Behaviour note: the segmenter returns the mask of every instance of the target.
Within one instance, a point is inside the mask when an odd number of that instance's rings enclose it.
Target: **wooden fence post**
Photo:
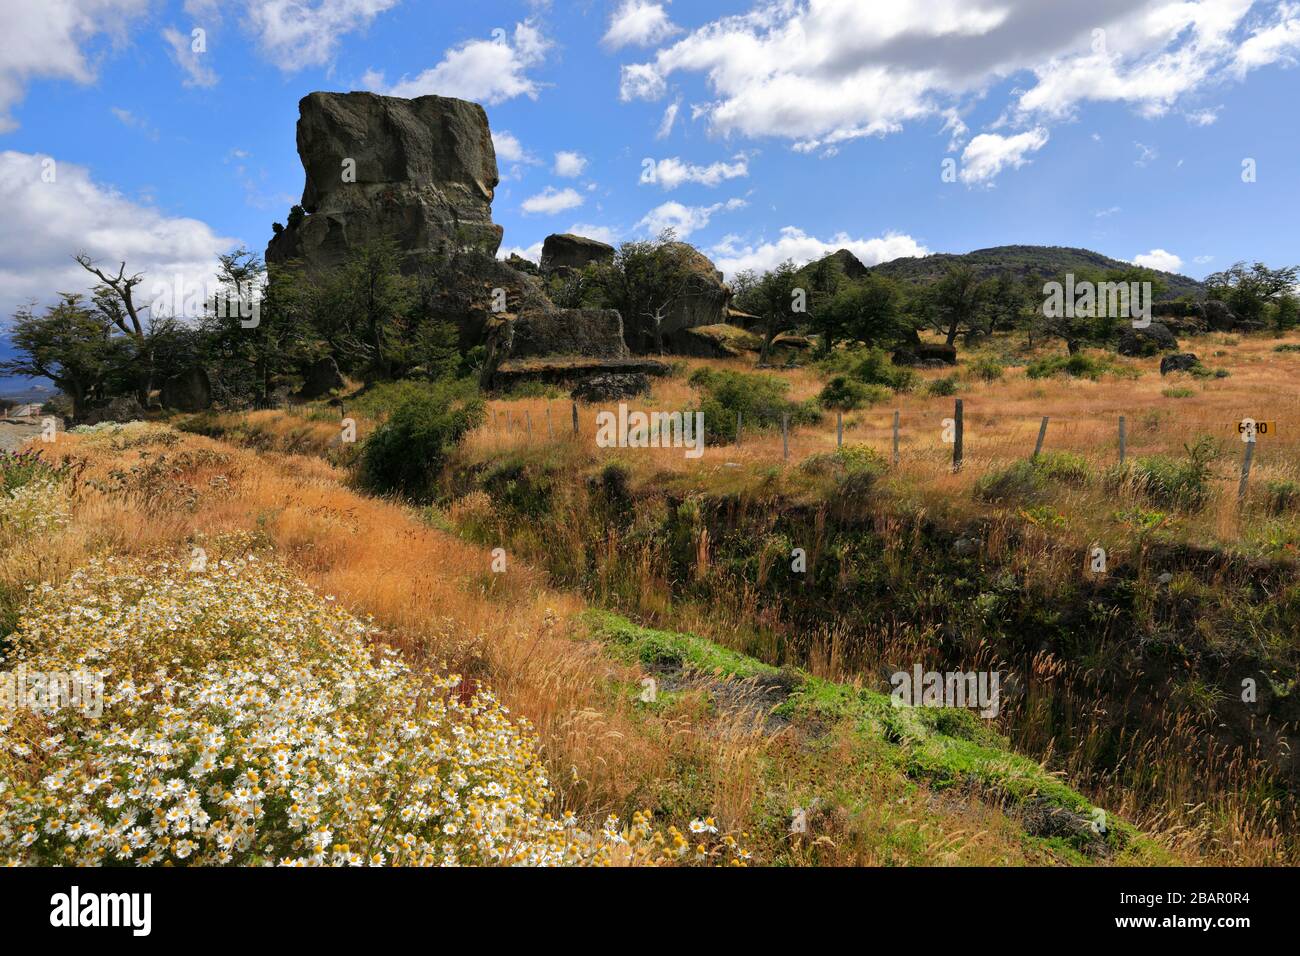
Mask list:
[[[551,410],[551,406],[549,402],[546,408],[546,413],[547,435],[548,439],[553,439],[553,432]]]
[[[895,469],[899,466],[900,458],[900,426],[901,410],[896,410],[894,414],[893,425],[893,465]]]
[[[1122,467],[1126,461],[1126,446],[1127,442],[1126,421],[1126,416],[1121,415],[1119,418],[1119,462]]]
[[[1041,455],[1049,423],[1049,418],[1045,416],[1042,420],[1035,449],[1033,455],[1035,461]]]
[[[842,411],[837,412],[837,448],[843,448],[843,414]]]
[[[1248,488],[1248,483],[1252,466],[1256,442],[1252,440],[1246,443],[1245,453],[1242,465],[1240,483],[1238,493],[1238,500],[1239,506],[1244,505]]]
[[[954,473],[960,472],[963,466],[964,452],[964,401],[958,398],[955,403],[955,435],[953,457],[953,469]]]
[[[789,417],[788,413],[783,413],[782,420],[783,454],[784,459],[788,461],[789,457],[788,426],[789,422]]]
[[[526,410],[525,414],[527,437],[531,442],[532,435],[531,414],[530,410]]]
[[[738,411],[737,414],[736,437],[736,443],[738,447],[741,444],[742,432],[742,413]]]
[[[573,433],[576,437],[579,433],[579,416],[577,403],[575,400],[572,404],[572,415]]]

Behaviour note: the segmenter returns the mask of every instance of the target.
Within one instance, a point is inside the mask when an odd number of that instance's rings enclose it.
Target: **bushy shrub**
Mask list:
[[[1300,507],[1300,483],[1288,480],[1271,480],[1264,483],[1262,491],[1266,510],[1272,514],[1278,515],[1293,511]]]
[[[970,365],[970,373],[976,378],[985,382],[992,382],[1000,380],[1005,372],[1005,365],[992,356],[982,356]]]
[[[854,378],[863,383],[884,386],[898,392],[910,391],[916,384],[917,376],[913,369],[893,365],[888,353],[879,348],[867,349],[853,368],[851,373]]]
[[[926,390],[927,394],[931,396],[940,397],[952,396],[956,394],[959,389],[959,384],[955,376],[946,376],[932,381],[927,385]]]
[[[1209,496],[1210,464],[1216,453],[1216,444],[1212,436],[1203,436],[1195,442],[1185,446],[1187,458],[1179,459],[1166,455],[1158,455],[1141,458],[1124,466],[1116,466],[1108,475],[1108,483],[1112,488],[1127,484],[1153,503],[1166,507],[1176,507],[1188,510],[1197,510],[1205,504]]]
[[[849,444],[838,448],[833,452],[816,454],[804,460],[800,466],[801,470],[814,475],[829,475],[835,478],[837,495],[851,495],[866,492],[888,469],[885,459],[867,444]]]
[[[366,441],[361,452],[360,473],[362,484],[370,490],[382,494],[399,493],[418,499],[429,495],[451,449],[469,432],[481,424],[485,415],[483,402],[477,398],[466,401],[435,391],[407,398]]]
[[[1097,380],[1104,374],[1115,371],[1113,363],[1081,353],[1069,356],[1051,356],[1031,363],[1026,370],[1027,376],[1032,379],[1042,379],[1061,374]]]
[[[876,404],[887,400],[891,394],[889,390],[883,386],[866,384],[840,374],[830,380],[819,395],[818,402],[824,408],[835,410],[850,411]]]
[[[1034,459],[1016,461],[1005,468],[985,474],[976,483],[974,493],[977,500],[993,503],[1037,503],[1049,497],[1054,485],[1085,485],[1091,476],[1091,467],[1081,456],[1064,452],[1047,452]]]
[[[703,394],[699,409],[703,412],[706,439],[709,444],[731,443],[736,439],[737,413],[742,416],[742,429],[747,430],[780,427],[784,415],[788,415],[791,426],[816,423],[822,416],[814,401],[799,403],[789,401],[786,397],[790,384],[775,376],[712,369],[705,367],[693,373],[689,382]]]

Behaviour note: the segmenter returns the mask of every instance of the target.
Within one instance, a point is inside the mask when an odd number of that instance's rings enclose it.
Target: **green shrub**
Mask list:
[[[1300,343],[1287,343],[1276,346],[1273,351],[1280,353],[1289,353],[1300,352]]]
[[[811,456],[801,463],[800,469],[810,474],[834,476],[836,484],[836,495],[841,496],[859,494],[867,491],[888,469],[885,459],[867,444],[850,444],[838,448],[834,451]]]
[[[889,355],[882,348],[868,349],[852,370],[853,377],[862,383],[885,386],[899,392],[910,391],[915,385],[917,378],[916,372],[912,369],[893,365]]]
[[[1210,464],[1216,453],[1214,439],[1208,435],[1185,447],[1187,456],[1184,460],[1165,455],[1157,455],[1138,459],[1131,464],[1117,467],[1111,471],[1108,484],[1113,488],[1125,483],[1129,484],[1150,501],[1161,506],[1197,510],[1203,507],[1209,495]]]
[[[70,463],[56,465],[44,459],[39,451],[28,451],[11,453],[0,450],[0,499],[6,498],[20,488],[33,482],[58,483],[68,476],[74,466]]]
[[[1052,356],[1033,362],[1027,367],[1026,374],[1030,379],[1041,379],[1063,374],[1078,378],[1087,378],[1094,381],[1100,378],[1103,374],[1117,372],[1115,364],[1081,353],[1069,356]]]
[[[399,493],[418,499],[430,496],[449,450],[485,419],[484,405],[480,399],[462,400],[445,391],[435,389],[428,393],[414,395],[396,407],[389,418],[365,441],[360,460],[361,483],[370,490],[382,494]]]
[[[350,414],[354,412],[371,419],[381,419],[390,416],[401,406],[416,399],[433,397],[445,402],[449,400],[470,401],[477,395],[477,387],[472,379],[453,381],[432,382],[425,380],[406,379],[378,384],[345,401],[345,409]]]
[[[974,494],[977,500],[993,503],[1035,503],[1047,497],[1055,485],[1085,485],[1091,476],[1091,469],[1087,461],[1079,455],[1062,452],[1049,452],[1041,455],[1036,459],[1020,460],[1003,469],[986,474],[976,482]]]
[[[851,411],[885,401],[891,396],[890,390],[882,386],[866,384],[843,375],[838,375],[830,380],[819,395],[818,402],[822,407],[834,410]]]
[[[955,376],[947,376],[930,382],[927,386],[926,391],[931,396],[951,396],[957,393],[959,386],[958,382]]]
[[[1162,393],[1166,398],[1176,399],[1192,397],[1196,394],[1193,389],[1182,387],[1164,389]]]
[[[788,415],[791,426],[816,423],[822,417],[815,400],[802,403],[791,402],[785,397],[790,384],[775,376],[700,368],[691,377],[689,382],[703,394],[699,409],[703,412],[706,441],[710,444],[732,443],[736,438],[737,414],[742,415],[742,428],[746,430],[780,427],[784,415]]]
[[[970,365],[970,372],[974,377],[985,382],[992,382],[1000,380],[1004,375],[1006,366],[1002,362],[991,356],[982,356]]]
[[[1300,483],[1287,480],[1270,480],[1263,485],[1263,496],[1266,510],[1272,514],[1278,515],[1295,510],[1300,504]]]

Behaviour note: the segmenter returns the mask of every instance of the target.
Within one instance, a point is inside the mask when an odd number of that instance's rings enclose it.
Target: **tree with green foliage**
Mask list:
[[[803,284],[805,280],[792,261],[787,260],[762,276],[736,303],[741,310],[757,316],[763,321],[764,339],[760,361],[766,364],[775,338],[782,333],[794,329],[800,322],[808,321],[807,304],[808,289]]]
[[[37,315],[34,305],[20,307],[13,319],[9,337],[19,357],[0,363],[0,373],[47,378],[72,400],[74,418],[83,419],[89,409],[112,394],[115,385],[131,388],[134,352],[125,337],[114,334],[114,323],[101,309],[87,305],[82,294],[60,293],[58,302]]]
[[[1277,325],[1276,314],[1279,307],[1283,309],[1283,320],[1288,321],[1295,304],[1284,305],[1288,299],[1294,300],[1300,283],[1300,266],[1295,266],[1272,269],[1262,262],[1256,262],[1248,268],[1244,262],[1238,262],[1226,270],[1207,276],[1204,282],[1208,289],[1210,298],[1225,302],[1237,318],[1245,321],[1264,323],[1272,319]]]
[[[985,328],[985,314],[988,290],[971,267],[963,264],[951,265],[940,280],[922,291],[917,302],[922,314],[936,329],[944,334],[946,345],[953,346],[960,332]]]
[[[591,301],[603,307],[618,310],[623,317],[629,343],[639,352],[663,352],[662,322],[679,299],[689,292],[695,275],[689,263],[690,247],[677,241],[673,230],[665,230],[656,239],[621,243],[612,261],[590,268]]]
[[[905,338],[914,327],[905,311],[904,297],[896,282],[886,277],[870,274],[861,280],[843,282],[832,297],[814,307],[813,325],[821,337],[820,348],[827,355],[840,342],[861,343],[870,347],[892,345]]]

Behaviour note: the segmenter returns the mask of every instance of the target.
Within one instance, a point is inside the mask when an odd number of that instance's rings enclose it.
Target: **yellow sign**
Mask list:
[[[1238,423],[1237,428],[1244,441],[1252,441],[1257,437],[1263,436],[1268,437],[1276,436],[1278,432],[1277,422],[1261,421],[1246,419]]]

